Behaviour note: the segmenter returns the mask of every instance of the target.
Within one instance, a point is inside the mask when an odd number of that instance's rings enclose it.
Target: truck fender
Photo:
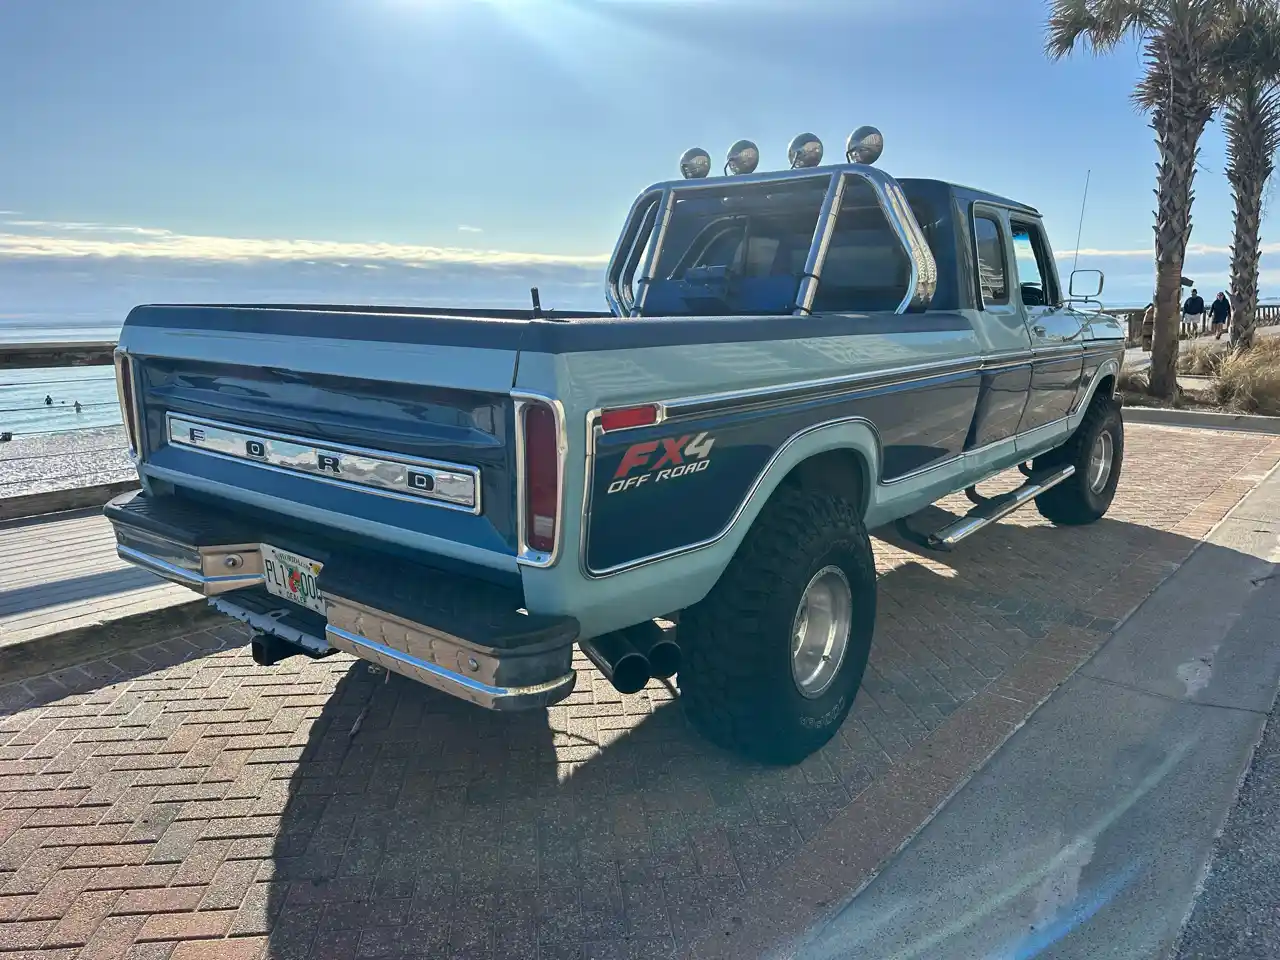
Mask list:
[[[1122,362],[1116,358],[1109,358],[1102,363],[1085,386],[1073,412],[1074,417],[1081,417],[1091,404],[1100,385],[1110,379],[1112,384],[1111,392],[1114,396],[1115,386],[1118,382]]]
[[[721,567],[726,566],[735,553],[760,512],[781,483],[805,462],[832,452],[849,452],[861,461],[863,482],[858,508],[864,511],[880,468],[880,441],[874,425],[863,417],[852,417],[809,427],[791,436],[775,453],[744,500],[725,534],[718,542],[705,549],[716,549],[722,558]]]

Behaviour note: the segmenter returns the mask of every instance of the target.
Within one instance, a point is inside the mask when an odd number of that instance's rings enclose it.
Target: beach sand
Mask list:
[[[28,436],[17,436],[11,441],[0,444],[0,498],[4,498],[130,479],[137,474],[128,454],[127,440],[122,426]]]

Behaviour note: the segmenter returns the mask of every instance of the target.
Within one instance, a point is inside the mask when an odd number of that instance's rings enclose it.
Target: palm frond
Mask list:
[[[1238,85],[1226,105],[1223,118],[1223,128],[1226,139],[1227,174],[1230,181],[1243,183],[1260,176],[1263,180],[1270,174],[1274,156],[1280,149],[1280,83],[1273,81],[1267,83],[1251,83]]]
[[[1231,96],[1236,89],[1263,86],[1280,78],[1280,5],[1274,0],[1236,0],[1230,17],[1216,46],[1215,53],[1223,78],[1225,96]]]
[[[1085,46],[1100,54],[1110,51],[1130,34],[1141,34],[1150,27],[1149,7],[1160,7],[1163,3],[1140,0],[1052,0],[1049,17],[1046,26],[1046,54],[1052,59],[1062,59],[1080,46]]]

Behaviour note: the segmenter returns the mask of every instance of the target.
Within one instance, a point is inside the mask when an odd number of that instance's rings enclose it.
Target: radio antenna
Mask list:
[[[1073,273],[1077,267],[1085,212],[1091,175],[1091,168],[1087,173],[1078,228],[1077,241],[1075,247],[1073,263]]]

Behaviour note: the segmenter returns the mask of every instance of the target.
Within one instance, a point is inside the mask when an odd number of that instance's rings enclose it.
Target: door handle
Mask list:
[[[1041,325],[1035,325],[1032,329],[1034,334],[1041,337],[1046,336],[1047,331],[1045,326]]]

